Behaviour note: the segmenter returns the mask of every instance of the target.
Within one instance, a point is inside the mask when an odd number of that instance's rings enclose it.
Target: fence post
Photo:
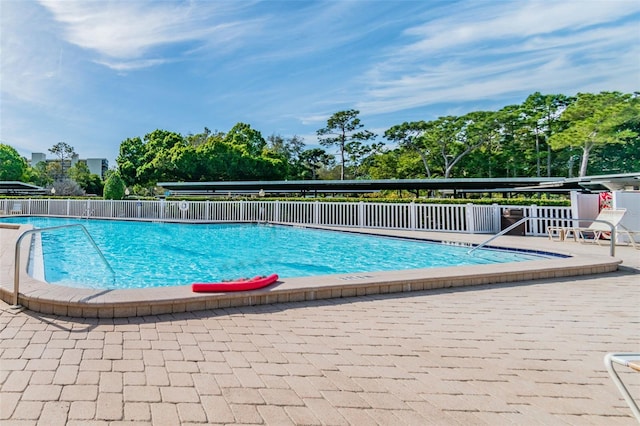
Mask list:
[[[66,207],[66,216],[68,217],[70,214],[70,201],[72,200],[68,199],[67,198]]]
[[[500,208],[498,204],[493,202],[492,207],[492,230],[490,230],[494,233],[498,233],[500,231],[501,225],[501,217]]]
[[[239,213],[241,222],[244,221],[245,215],[245,202],[244,200],[240,200],[240,211]]]
[[[535,219],[537,220],[529,221],[531,228],[532,235],[537,236],[539,235],[539,219]],[[538,210],[538,206],[534,204],[530,206],[529,215],[532,217],[539,217]]]
[[[359,227],[363,227],[365,222],[364,213],[364,204],[361,200],[358,204],[358,219],[357,226]]]
[[[468,232],[472,234],[476,233],[475,232],[475,218],[474,205],[471,203],[467,203],[466,206],[466,212],[465,217],[467,222],[466,227]]]
[[[416,216],[417,216],[415,203],[412,201],[409,206],[410,208],[410,223],[409,225],[411,230],[415,230],[416,228]]]
[[[313,216],[313,224],[318,225],[319,223],[319,201],[316,200],[314,203]]]

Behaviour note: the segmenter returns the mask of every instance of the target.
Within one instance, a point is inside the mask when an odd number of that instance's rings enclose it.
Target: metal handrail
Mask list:
[[[13,304],[12,308],[17,308],[21,305],[18,304],[19,290],[20,264],[20,245],[24,237],[35,233],[39,233],[56,230],[64,228],[76,227],[80,227],[107,267],[111,272],[115,281],[115,272],[96,243],[87,230],[82,224],[69,224],[67,225],[63,225],[44,228],[40,228],[28,230],[21,234],[16,241],[15,248],[14,265],[14,287]]]
[[[520,225],[528,220],[551,219],[547,217],[525,217],[519,220],[482,243],[474,247],[466,253],[469,254],[478,249],[483,247],[489,243],[494,240]],[[616,235],[615,225],[608,221],[597,219],[577,218],[573,219],[567,219],[573,221],[584,221],[597,222],[607,224],[611,228],[610,249],[610,256],[613,257],[615,256],[615,245]]]

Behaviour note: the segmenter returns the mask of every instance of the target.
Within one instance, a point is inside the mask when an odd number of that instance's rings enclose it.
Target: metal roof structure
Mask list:
[[[0,194],[7,195],[39,195],[44,194],[47,192],[44,188],[34,185],[18,181],[0,181]]]
[[[596,176],[569,179],[560,177],[540,178],[498,178],[486,179],[480,178],[440,179],[399,179],[377,180],[309,180],[287,181],[232,181],[210,182],[158,182],[158,186],[175,195],[204,195],[253,194],[257,193],[274,194],[299,193],[305,195],[320,193],[362,193],[386,190],[426,190],[451,191],[455,193],[502,192],[520,193],[527,192],[554,192],[567,193],[571,191],[597,192],[620,189],[629,187],[638,189],[640,185],[640,173]]]
[[[640,172],[635,173],[617,174],[590,176],[565,180],[568,184],[572,184],[576,183],[583,188],[591,192],[629,190],[640,190]]]

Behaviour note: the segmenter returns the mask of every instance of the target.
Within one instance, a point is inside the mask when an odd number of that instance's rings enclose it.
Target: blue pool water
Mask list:
[[[528,253],[498,250],[477,250],[472,255],[466,254],[470,248],[437,243],[360,235],[346,232],[326,231],[280,226],[248,224],[185,224],[33,217],[3,218],[2,222],[29,223],[39,228],[77,223],[83,223],[115,272],[115,278],[91,245],[80,228],[67,228],[41,234],[46,281],[53,283],[76,287],[106,288],[136,288],[184,285],[196,282],[209,282],[276,273],[282,278],[343,273],[358,273],[378,271],[522,261],[539,259],[543,256]]]

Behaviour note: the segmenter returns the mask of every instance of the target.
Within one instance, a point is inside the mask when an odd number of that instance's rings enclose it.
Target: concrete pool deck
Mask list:
[[[530,243],[537,239],[503,236],[493,245],[529,250],[550,251],[564,254],[569,257],[512,263],[377,272],[280,279],[276,284],[255,291],[226,293],[194,293],[189,286],[176,286],[155,288],[114,290],[73,288],[45,283],[31,277],[21,268],[19,304],[31,310],[43,313],[86,318],[91,317],[106,318],[155,315],[234,307],[283,303],[435,289],[512,282],[535,279],[556,278],[610,272],[617,270],[620,260],[591,250],[573,251],[565,244],[551,244],[539,249],[533,248]],[[13,304],[13,265],[15,241],[21,231],[13,228],[0,228],[0,295],[0,299]],[[479,244],[489,237],[485,234],[479,235],[344,228],[333,228],[345,231],[377,234],[448,242],[452,244]],[[26,265],[28,246],[26,240],[22,245],[22,265]],[[264,271],[268,274],[279,271]]]
[[[29,311],[14,311],[0,301],[0,423],[4,425],[64,425],[288,424],[527,425],[637,425],[604,368],[603,357],[608,352],[640,352],[640,252],[630,247],[617,247],[617,257],[624,261],[617,272],[405,293],[365,295],[343,298],[122,318],[75,318]],[[540,238],[504,236],[497,240],[498,244],[608,258],[608,247],[565,242],[553,242]],[[635,397],[640,396],[640,374],[620,370],[623,379]],[[429,238],[480,242],[487,236],[429,234]]]

